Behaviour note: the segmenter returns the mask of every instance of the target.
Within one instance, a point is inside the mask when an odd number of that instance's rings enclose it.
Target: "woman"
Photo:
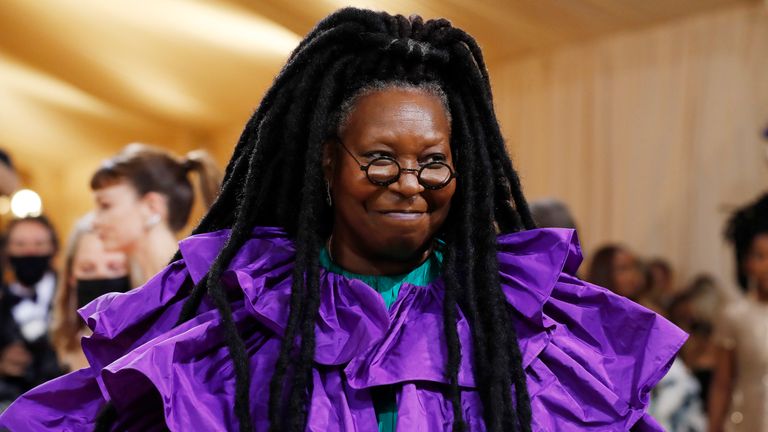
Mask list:
[[[653,302],[659,305],[664,309],[668,309],[678,293],[675,284],[674,272],[669,262],[662,258],[657,257],[650,260],[646,263],[645,269],[646,291]]]
[[[596,251],[591,263],[586,280],[590,282],[608,289],[614,293],[627,298],[658,313],[662,313],[663,309],[651,299],[645,289],[646,284],[641,262],[631,250],[619,245],[605,245]]]
[[[0,289],[0,321],[11,324],[17,328],[32,361],[25,378],[30,384],[27,389],[61,375],[54,351],[50,344],[48,330],[51,317],[51,308],[56,289],[58,276],[52,264],[58,251],[58,237],[53,226],[47,217],[42,216],[26,217],[12,220],[8,225],[3,239],[3,250],[12,271],[14,281]]]
[[[679,355],[699,383],[701,390],[701,396],[703,407],[708,406],[709,397],[715,362],[716,347],[713,341],[712,335],[713,325],[717,320],[718,311],[723,303],[722,289],[712,276],[705,274],[698,274],[682,292],[677,295],[668,308],[670,320],[689,334],[689,339],[680,351]]]
[[[4,237],[4,251],[11,268],[14,281],[3,288],[2,303],[2,310],[12,315],[25,340],[30,343],[45,342],[50,314],[51,303],[55,293],[57,276],[52,264],[58,249],[58,238],[54,228],[46,216],[16,218],[8,224]]]
[[[214,199],[220,184],[219,172],[211,158],[206,152],[197,150],[189,153],[183,158],[179,158],[161,149],[141,144],[131,144],[115,157],[104,162],[91,178],[91,185],[96,203],[94,227],[107,250],[123,252],[128,255],[134,267],[131,278],[134,283],[141,284],[164,268],[177,249],[176,234],[184,228],[188,221],[194,200],[194,189],[189,177],[192,171],[198,174],[203,203],[207,208]]]
[[[768,358],[768,193],[753,203],[737,211],[728,222],[726,236],[734,244],[738,284],[747,292],[744,297],[726,307],[716,325],[714,339],[717,346],[715,372],[709,399],[710,431],[715,432],[725,431],[732,432],[768,430]]]
[[[92,214],[88,214],[77,223],[70,237],[61,274],[59,286],[52,307],[51,341],[57,355],[61,368],[71,371],[87,367],[88,363],[80,346],[80,338],[88,333],[85,324],[75,311],[101,295],[111,292],[127,292],[132,285],[128,275],[128,264],[126,255],[122,252],[106,251],[102,242],[92,229]]]
[[[29,393],[0,418],[2,426],[29,427],[21,412],[37,412],[36,422],[53,420],[77,430],[95,427],[99,430],[150,429],[195,430],[506,430],[659,430],[644,412],[647,395],[683,341],[685,335],[660,317],[571,276],[581,260],[572,230],[530,230],[533,224],[493,114],[490,87],[482,56],[474,40],[445,20],[429,21],[345,8],[324,19],[298,46],[244,130],[228,168],[221,194],[192,236],[181,242],[177,261],[139,290],[93,303],[82,311],[95,334],[83,343],[92,367]],[[56,406],[63,393],[71,396],[66,407]],[[598,317],[614,317],[620,322],[607,324]]]

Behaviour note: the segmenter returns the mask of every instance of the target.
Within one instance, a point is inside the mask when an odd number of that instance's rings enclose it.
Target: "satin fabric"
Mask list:
[[[78,431],[92,429],[96,412],[110,399],[121,414],[114,430],[162,430],[164,421],[171,431],[205,430],[212,431],[236,430],[238,422],[234,413],[234,371],[225,343],[219,312],[206,299],[195,318],[176,328],[172,327],[191,288],[203,276],[230,233],[225,230],[191,237],[179,243],[183,259],[170,265],[142,287],[123,294],[109,293],[79,310],[94,334],[82,342],[90,367],[48,382],[21,396],[0,418],[0,424],[14,431],[41,430]],[[533,409],[533,431],[662,431],[646,412],[650,390],[666,372],[686,336],[664,318],[602,288],[581,281],[573,275],[582,259],[574,231],[561,229],[536,229],[498,237],[498,258],[503,293],[517,312],[515,321]],[[445,395],[446,388],[442,304],[443,281],[439,278],[424,288],[404,283],[393,307],[388,311],[380,295],[364,283],[321,270],[321,302],[316,327],[316,352],[307,431],[370,431],[378,429],[369,388],[398,383],[398,431],[450,431],[453,410]],[[256,431],[267,431],[268,387],[287,320],[294,252],[293,244],[281,229],[258,227],[237,254],[221,278],[231,300],[234,320],[247,348],[251,375],[251,413]],[[457,327],[462,349],[459,379],[463,414],[472,431],[483,431],[482,409],[472,373],[472,343],[467,321],[458,310]]]
[[[439,276],[442,262],[442,253],[435,249],[423,263],[406,274],[396,275],[382,275],[378,276],[355,274],[345,270],[333,262],[327,248],[323,248],[320,253],[320,265],[328,271],[352,279],[360,280],[372,288],[381,295],[388,310],[396,302],[401,286],[406,283],[421,287],[426,287]],[[397,405],[396,400],[397,392],[396,385],[371,389],[371,395],[376,415],[379,432],[396,432],[397,416]]]

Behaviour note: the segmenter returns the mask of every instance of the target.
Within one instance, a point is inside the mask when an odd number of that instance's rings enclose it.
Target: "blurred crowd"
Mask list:
[[[95,204],[92,211],[82,216],[72,229],[66,244],[61,249],[57,231],[45,215],[29,216],[15,219],[4,225],[0,250],[4,278],[0,287],[0,413],[22,393],[43,382],[89,365],[80,345],[80,339],[90,333],[85,320],[77,311],[97,297],[110,293],[122,293],[141,285],[169,263],[177,249],[178,234],[188,223],[194,202],[199,199],[204,207],[211,204],[219,188],[221,173],[207,152],[194,151],[181,158],[160,148],[133,143],[102,164],[91,176],[90,187]],[[0,191],[6,194],[16,188],[17,181],[10,156],[0,151]]]
[[[686,281],[677,280],[674,267],[662,257],[644,256],[619,243],[602,245],[589,257],[583,278],[655,311],[673,322],[690,335],[666,375],[652,391],[650,412],[668,431],[677,432],[711,431],[747,432],[768,430],[768,194],[764,194],[733,213],[724,229],[724,239],[731,244],[737,273],[734,280],[720,281],[707,274],[699,274]],[[565,205],[557,200],[548,199],[532,202],[531,207],[538,225],[542,227],[576,228],[576,223]],[[737,284],[740,289],[737,297],[723,284]],[[647,353],[652,356],[662,353]]]
[[[0,412],[23,392],[43,382],[88,365],[80,345],[80,339],[90,333],[85,320],[95,312],[84,307],[95,298],[110,293],[121,293],[143,284],[171,261],[177,249],[178,233],[188,224],[195,200],[207,207],[213,202],[221,180],[219,171],[207,152],[195,151],[181,157],[151,146],[134,143],[103,163],[92,175],[90,185],[95,208],[83,216],[72,229],[62,249],[56,230],[45,215],[14,219],[3,227],[1,250],[4,278],[0,287]],[[733,281],[719,281],[703,273],[687,281],[679,281],[674,268],[664,257],[645,257],[619,243],[603,245],[592,254],[582,277],[661,314],[691,335],[664,378],[651,394],[651,414],[670,431],[758,431],[768,418],[768,194],[746,204],[732,215],[725,230],[727,240],[732,244],[738,273]],[[555,200],[542,200],[530,203],[538,226],[577,228],[565,204]],[[14,189],[13,163],[7,155],[0,152],[0,193]],[[735,283],[741,287],[741,295],[734,300],[721,285]]]

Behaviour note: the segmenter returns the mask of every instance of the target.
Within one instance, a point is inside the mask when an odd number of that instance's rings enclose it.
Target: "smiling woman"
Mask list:
[[[404,83],[390,83],[364,88],[352,97],[355,101],[353,110],[341,121],[339,139],[326,142],[323,163],[333,205],[333,231],[328,244],[333,256],[344,269],[361,274],[394,274],[405,273],[426,259],[433,248],[435,235],[448,216],[456,186],[451,175],[438,175],[434,182],[432,172],[451,171],[450,122],[446,106],[439,96],[442,92],[435,86],[422,88]],[[382,259],[371,261],[369,256],[377,256]]]
[[[0,424],[14,430],[106,430],[443,431],[661,430],[645,412],[649,391],[664,374],[685,335],[658,315],[574,276],[582,256],[573,230],[535,229],[516,173],[507,154],[494,113],[490,85],[482,54],[473,38],[446,22],[345,8],[327,17],[300,43],[245,128],[232,157],[219,196],[191,237],[182,241],[175,261],[141,288],[96,300],[80,311],[94,334],[82,342],[91,366],[37,388],[19,399],[0,419]]]

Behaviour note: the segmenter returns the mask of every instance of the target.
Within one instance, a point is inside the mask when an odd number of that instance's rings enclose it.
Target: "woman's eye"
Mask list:
[[[436,153],[437,154],[432,154],[427,156],[424,161],[424,163],[439,162],[446,162],[447,158],[444,154]]]
[[[114,271],[124,271],[126,270],[126,266],[124,263],[120,262],[110,262],[108,266],[109,270]]]
[[[79,272],[82,274],[87,275],[92,273],[95,271],[95,267],[91,264],[84,264],[79,267]]]
[[[374,151],[372,152],[368,152],[363,155],[370,160],[371,160],[384,157],[385,158],[390,158],[394,159],[394,155],[388,152],[382,151]]]

